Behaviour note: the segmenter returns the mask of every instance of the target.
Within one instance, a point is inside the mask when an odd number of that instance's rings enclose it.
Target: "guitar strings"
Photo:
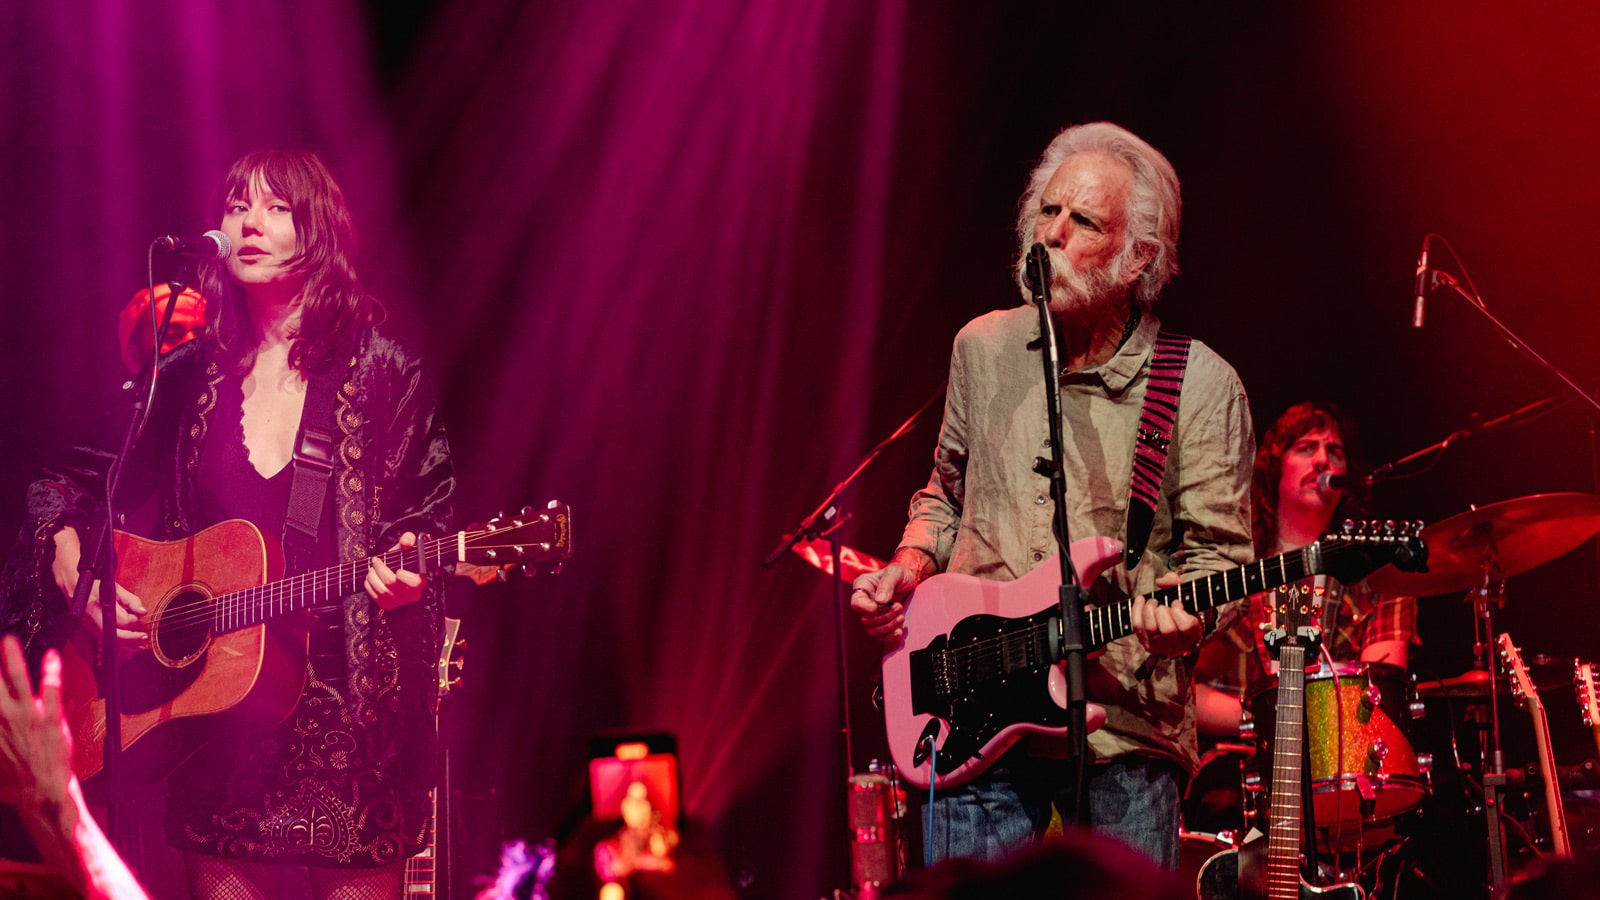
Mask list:
[[[393,550],[335,566],[211,597],[183,611],[160,617],[156,623],[163,627],[183,627],[206,621],[215,621],[219,612],[236,613],[247,621],[243,628],[255,623],[249,620],[275,601],[291,599],[294,594],[307,595],[352,583],[359,572],[363,580],[373,559],[381,559],[391,567],[403,563],[407,556],[419,559],[424,553],[444,563],[444,554],[458,543],[458,533],[432,540],[412,548]],[[497,550],[529,545],[528,541],[508,541],[503,544],[478,543],[484,536],[500,534],[507,529],[463,531],[471,550]],[[349,593],[355,593],[361,586],[355,583]]]
[[[1200,585],[1204,585],[1206,599],[1211,600],[1220,592],[1225,598],[1229,592],[1228,578],[1237,572],[1240,592],[1250,592],[1249,571],[1254,566],[1264,583],[1268,570],[1268,563],[1276,563],[1279,578],[1285,583],[1303,578],[1308,567],[1306,548],[1279,555],[1275,560],[1264,560],[1207,575],[1183,584],[1153,592],[1150,597],[1167,605],[1176,601],[1198,603]],[[953,647],[947,652],[966,674],[972,667],[989,665],[997,656],[1003,658],[1007,650],[1037,640],[1040,629],[1048,629],[1048,622],[1032,622],[1028,626]],[[1098,647],[1131,633],[1131,601],[1123,601],[1085,610],[1089,644]]]

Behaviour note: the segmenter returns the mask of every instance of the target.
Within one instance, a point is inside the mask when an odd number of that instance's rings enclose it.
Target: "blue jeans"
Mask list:
[[[1070,829],[1075,823],[1071,765],[1065,761],[1026,757],[1012,752],[978,779],[934,798],[931,863],[956,857],[995,862],[1037,839],[1048,828],[1053,803]],[[1097,835],[1113,837],[1144,853],[1169,871],[1177,870],[1179,839],[1180,768],[1174,761],[1141,757],[1124,757],[1105,764],[1085,767],[1090,826]]]

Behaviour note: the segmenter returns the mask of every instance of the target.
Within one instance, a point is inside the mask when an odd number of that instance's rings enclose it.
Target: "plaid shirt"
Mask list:
[[[1335,661],[1357,660],[1362,650],[1378,642],[1397,640],[1416,644],[1416,598],[1409,596],[1380,595],[1363,581],[1347,587],[1329,578],[1321,625],[1325,646]],[[1196,681],[1238,696],[1274,671],[1272,657],[1262,637],[1261,624],[1271,620],[1266,593],[1249,597],[1248,611],[1204,644],[1194,670]]]

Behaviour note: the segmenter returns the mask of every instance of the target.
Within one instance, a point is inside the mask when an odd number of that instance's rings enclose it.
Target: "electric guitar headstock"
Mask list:
[[[1420,536],[1424,526],[1421,521],[1374,520],[1360,521],[1346,520],[1338,531],[1322,536],[1313,546],[1321,558],[1321,570],[1346,584],[1354,584],[1389,563],[1401,571],[1427,572],[1427,546]]]
[[[1513,643],[1509,633],[1503,633],[1497,638],[1502,663],[1511,679],[1511,689],[1512,695],[1518,706],[1529,711],[1539,712],[1543,709],[1536,687],[1522,658],[1519,648]]]
[[[1598,749],[1600,747],[1600,695],[1596,689],[1595,664],[1575,659],[1575,690],[1583,721],[1593,731]]]
[[[513,516],[502,512],[485,524],[476,524],[461,533],[463,561],[456,564],[455,573],[480,585],[496,580],[505,581],[512,570],[520,570],[524,575],[559,574],[565,561],[572,556],[570,506],[552,499],[542,510],[526,505]]]

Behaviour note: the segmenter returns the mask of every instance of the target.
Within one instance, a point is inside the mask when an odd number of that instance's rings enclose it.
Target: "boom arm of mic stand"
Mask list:
[[[1595,411],[1600,413],[1600,401],[1579,385],[1563,370],[1547,360],[1536,350],[1490,312],[1480,298],[1467,290],[1450,274],[1434,270],[1435,282],[1448,285],[1494,326],[1504,339],[1525,356],[1555,376]]]
[[[824,532],[819,526],[819,520],[826,521],[828,527],[835,527],[841,523],[837,521],[839,498],[868,465],[892,443],[908,434],[944,392],[947,387],[942,385],[903,423],[864,456],[851,473],[792,531],[784,535],[780,542],[763,560],[762,567],[771,567],[783,554],[802,538],[811,539]],[[836,570],[840,568],[836,561]]]

